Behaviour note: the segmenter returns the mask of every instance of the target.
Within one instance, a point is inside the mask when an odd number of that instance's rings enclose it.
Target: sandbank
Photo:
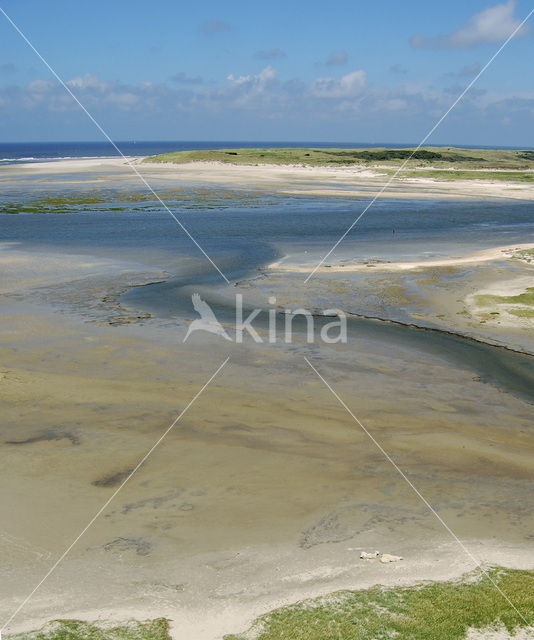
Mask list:
[[[156,187],[161,188],[172,183],[188,183],[257,190],[268,190],[275,193],[312,196],[331,196],[365,198],[372,198],[383,189],[379,197],[408,199],[413,198],[465,198],[470,199],[507,198],[521,200],[531,200],[534,196],[534,185],[498,180],[462,180],[442,181],[425,177],[403,177],[401,172],[388,186],[389,177],[378,167],[311,167],[294,165],[234,165],[217,162],[194,162],[186,164],[160,163],[156,164],[142,163],[143,158],[100,158],[96,159],[71,159],[4,166],[0,174],[0,181],[9,182],[10,178],[20,175],[33,176],[52,174],[58,179],[61,175],[70,176],[71,181],[77,174],[84,174],[84,182],[88,183],[92,175],[94,182],[103,183],[109,180],[118,181],[118,185],[129,184],[142,185],[137,172]]]
[[[534,243],[524,243],[522,244],[506,245],[474,252],[467,255],[443,258],[431,258],[414,261],[400,261],[396,262],[375,260],[368,260],[362,263],[353,263],[349,261],[331,264],[332,258],[328,258],[317,270],[325,272],[365,272],[371,269],[376,272],[402,272],[435,267],[451,267],[480,264],[486,262],[510,259],[515,252],[534,249]],[[318,262],[304,265],[300,259],[298,263],[293,261],[290,255],[269,265],[268,269],[279,271],[285,271],[297,273],[307,273],[312,271]]]

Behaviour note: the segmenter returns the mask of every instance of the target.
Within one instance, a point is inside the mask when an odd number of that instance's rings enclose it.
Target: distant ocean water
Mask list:
[[[331,147],[342,148],[368,147],[407,148],[417,146],[413,144],[353,142],[342,143],[338,142],[326,142],[304,141],[297,142],[279,141],[265,142],[261,141],[140,141],[116,141],[117,146],[125,156],[141,157],[174,151],[231,148],[253,148],[302,147],[325,148]],[[105,142],[48,142],[0,143],[0,165],[34,162],[75,158],[88,158],[111,157],[120,155],[110,143]],[[517,147],[490,147],[494,148],[519,148]],[[462,145],[466,148],[474,148],[467,145]]]

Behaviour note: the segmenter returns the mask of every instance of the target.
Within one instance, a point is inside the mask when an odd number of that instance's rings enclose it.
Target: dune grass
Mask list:
[[[260,165],[264,164],[318,166],[369,166],[398,167],[413,154],[407,165],[407,169],[415,169],[419,167],[435,167],[439,169],[465,169],[462,179],[481,178],[471,170],[490,169],[508,170],[511,175],[504,175],[499,178],[492,174],[491,178],[504,180],[514,179],[514,171],[526,171],[534,169],[534,152],[515,150],[465,149],[450,147],[426,147],[417,150],[409,149],[366,148],[355,149],[275,148],[200,150],[172,152],[146,158],[143,162],[156,163],[164,163],[217,162],[240,165]],[[530,181],[530,176],[526,173],[521,177],[521,181]],[[447,179],[455,179],[454,174],[447,176],[431,176]],[[490,176],[483,175],[484,180]]]
[[[308,600],[273,611],[257,619],[245,633],[226,635],[223,640],[384,640],[392,638],[396,640],[463,640],[468,629],[501,628],[512,634],[520,629],[531,629],[534,622],[534,571],[505,569],[494,567],[485,572],[477,570],[456,581],[427,583],[409,587],[376,587],[357,591],[342,591],[323,597]],[[93,624],[76,620],[56,620],[35,631],[4,635],[8,640],[170,640],[169,621],[163,617],[145,622],[130,622],[114,626],[102,623]]]
[[[378,586],[367,590],[339,592],[326,597],[301,602],[272,612],[257,619],[251,628],[243,634],[225,636],[225,640],[383,640],[391,638],[398,640],[459,640],[465,638],[468,628],[484,629],[495,626],[503,626],[510,632],[534,624],[534,572],[491,568],[488,577],[480,572],[469,574],[460,581],[428,584],[403,588],[386,588]],[[520,613],[516,612],[494,586],[492,579],[508,597]]]
[[[443,181],[468,180],[480,180],[505,182],[534,183],[534,172],[515,171],[505,170],[497,170],[485,171],[481,170],[473,171],[457,169],[453,170],[440,170],[433,169],[429,170],[403,171],[398,177],[421,177],[430,178]]]
[[[130,622],[116,626],[93,624],[76,620],[58,620],[48,624],[40,630],[8,636],[10,640],[170,640],[168,619],[159,618],[148,622]]]

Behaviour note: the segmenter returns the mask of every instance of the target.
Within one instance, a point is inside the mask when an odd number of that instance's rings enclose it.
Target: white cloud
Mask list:
[[[120,92],[110,92],[106,97],[106,101],[112,104],[115,104],[120,107],[129,107],[136,104],[139,100],[139,97],[135,94],[131,92],[125,91]]]
[[[404,110],[408,107],[408,103],[406,99],[402,98],[391,98],[383,102],[383,108],[388,111],[399,111]]]
[[[247,110],[264,108],[267,113],[272,100],[276,101],[278,95],[277,84],[278,73],[272,66],[267,66],[258,73],[239,76],[227,75],[227,84],[210,92],[206,92],[199,96],[200,101],[208,104],[213,108],[220,108],[221,104],[233,108],[242,108]]]
[[[50,91],[54,87],[54,83],[50,81],[38,79],[29,83],[27,86],[28,91],[33,94],[36,93],[44,93]]]
[[[101,81],[96,75],[90,74],[86,74],[83,76],[81,76],[70,79],[65,83],[71,88],[82,89],[86,89],[90,88],[92,89],[105,90],[110,86],[106,83]]]
[[[428,49],[468,49],[483,44],[495,44],[503,42],[520,25],[521,21],[515,14],[517,0],[508,0],[507,2],[490,7],[472,16],[463,26],[449,34],[430,37],[415,34],[411,39],[412,47]],[[529,29],[526,24],[517,32],[516,37],[527,35]]]
[[[172,82],[127,84],[119,82],[107,82],[91,74],[70,80],[68,84],[79,99],[97,119],[104,117],[106,122],[115,120],[121,126],[152,126],[152,122],[165,123],[171,129],[186,120],[201,122],[232,123],[270,121],[314,128],[318,123],[334,127],[350,126],[351,122],[363,127],[379,128],[382,121],[403,131],[406,123],[413,123],[418,136],[446,111],[464,86],[441,89],[405,83],[399,86],[384,86],[368,83],[365,71],[361,69],[345,74],[341,78],[323,77],[306,82],[297,78],[281,82],[277,70],[269,65],[258,72],[244,75],[232,74],[217,86],[197,85],[182,86]],[[79,107],[58,83],[46,80],[37,80],[25,86],[12,85],[0,87],[0,117],[5,121],[33,122],[36,112],[41,120],[48,116],[53,123],[65,114],[71,118],[82,117]],[[496,94],[474,90],[469,93],[455,109],[450,120],[490,124],[499,121],[505,116],[522,123],[526,131],[534,119],[534,91]],[[475,67],[469,67],[468,72],[474,72]]]
[[[268,83],[276,79],[279,73],[269,65],[257,74],[252,74],[244,76],[239,76],[236,78],[233,74],[227,75],[227,80],[231,86],[238,87],[244,87],[250,90],[259,91],[263,91]]]
[[[366,84],[366,72],[363,70],[357,70],[345,75],[341,79],[337,80],[331,77],[317,78],[310,87],[310,92],[313,96],[327,98],[338,98],[359,95]]]

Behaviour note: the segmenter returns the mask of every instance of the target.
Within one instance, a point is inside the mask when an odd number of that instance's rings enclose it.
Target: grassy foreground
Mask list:
[[[392,638],[396,640],[459,640],[465,638],[468,628],[485,629],[489,627],[504,628],[512,633],[527,626],[521,616],[516,613],[487,577],[480,573],[472,573],[457,582],[436,583],[406,588],[386,588],[378,586],[367,590],[339,592],[325,597],[309,600],[274,611],[257,619],[245,634],[225,636],[225,640],[384,640]],[[534,571],[495,569],[489,571],[491,578],[508,597],[530,626],[534,624]]]
[[[490,568],[486,576],[481,570],[468,574],[458,581],[426,584],[410,587],[385,588],[380,586],[358,591],[342,591],[327,596],[305,601],[279,609],[258,618],[249,630],[242,634],[224,636],[226,640],[384,640],[392,638],[396,640],[463,640],[469,628],[480,629],[494,628],[508,630],[511,634],[525,628],[530,630],[534,622],[534,571]],[[73,620],[57,620],[36,631],[6,636],[11,640],[170,640],[168,620],[160,618],[145,623],[131,622],[119,626],[99,625]],[[513,603],[515,610],[500,593],[495,584]]]
[[[40,630],[8,636],[12,640],[170,640],[169,631],[169,622],[162,617],[145,623],[131,622],[118,626],[102,626],[75,620],[58,620],[48,624]]]
[[[364,166],[397,167],[413,155],[406,165],[406,169],[428,168],[464,170],[464,179],[471,179],[473,170],[487,170],[528,171],[534,169],[534,151],[526,150],[467,149],[450,147],[426,147],[417,150],[407,149],[365,148],[353,149],[275,148],[202,150],[182,151],[157,155],[144,160],[144,162],[161,163],[219,162],[238,165],[259,165],[263,164],[317,166],[349,166],[360,165]],[[507,175],[505,179],[513,179],[513,176]]]

